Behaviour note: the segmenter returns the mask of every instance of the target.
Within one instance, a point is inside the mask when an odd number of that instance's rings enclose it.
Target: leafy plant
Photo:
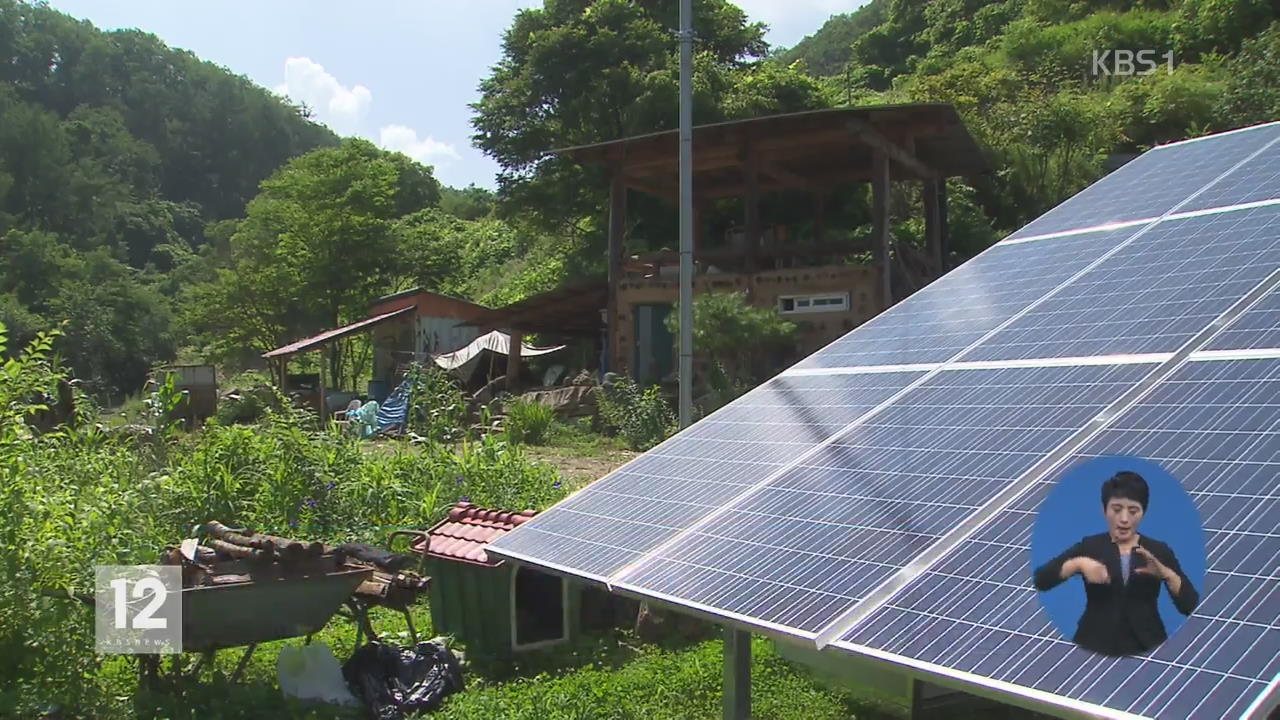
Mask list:
[[[467,405],[460,386],[452,376],[434,364],[414,363],[409,370],[408,378],[411,383],[411,404],[408,427],[415,433],[431,441],[442,442],[451,442],[464,436]]]
[[[548,432],[555,418],[554,411],[549,407],[535,401],[516,399],[506,409],[506,418],[504,426],[507,435],[513,442],[539,445],[545,443],[548,438]]]
[[[655,446],[676,430],[676,417],[657,385],[642,389],[630,377],[622,377],[610,385],[602,387],[599,402],[601,417],[607,427],[617,432],[632,450],[643,451]]]
[[[710,359],[712,367],[710,381],[714,393],[733,396],[755,384],[756,379],[769,371],[773,354],[786,349],[793,344],[797,328],[795,324],[782,318],[776,307],[762,308],[750,305],[742,292],[704,294],[695,297],[693,307],[693,345],[696,353]],[[666,327],[679,342],[679,305],[666,318]]]

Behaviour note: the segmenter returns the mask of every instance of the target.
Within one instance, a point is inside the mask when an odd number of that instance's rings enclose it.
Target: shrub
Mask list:
[[[467,405],[460,386],[452,376],[434,364],[415,364],[410,368],[408,377],[413,384],[411,393],[412,403],[408,427],[415,433],[431,441],[440,442],[451,442],[465,435]]]
[[[543,445],[548,437],[548,432],[554,420],[554,411],[549,407],[538,402],[521,399],[517,399],[507,407],[504,429],[512,442]]]
[[[615,381],[612,385],[603,387],[600,398],[600,412],[605,425],[619,434],[631,449],[641,451],[654,447],[676,430],[676,419],[669,405],[657,385],[642,390],[632,379],[624,377]]]

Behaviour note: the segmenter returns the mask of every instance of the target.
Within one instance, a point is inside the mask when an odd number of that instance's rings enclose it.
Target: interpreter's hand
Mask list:
[[[1142,556],[1147,563],[1143,566],[1135,569],[1134,573],[1140,573],[1152,576],[1162,580],[1168,580],[1169,576],[1171,572],[1168,567],[1164,565],[1151,553],[1140,545],[1134,548],[1134,552]]]
[[[1110,582],[1109,572],[1104,564],[1098,561],[1088,557],[1081,556],[1073,559],[1076,571],[1084,578],[1086,582],[1096,584],[1106,584]]]

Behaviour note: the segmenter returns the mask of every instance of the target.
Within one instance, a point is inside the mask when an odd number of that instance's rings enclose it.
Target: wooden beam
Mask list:
[[[939,178],[936,187],[937,198],[939,247],[939,257],[941,258],[940,273],[944,274],[948,271],[950,248],[949,221],[946,178]]]
[[[815,224],[815,241],[820,244],[825,242],[826,227],[825,224],[825,191],[820,190],[813,193]]]
[[[623,176],[623,182],[628,187],[662,199],[672,205],[678,205],[678,194],[676,189],[664,183],[651,179],[639,178],[628,174]]]
[[[812,180],[794,172],[780,165],[775,161],[765,161],[759,162],[759,169],[765,174],[771,177],[780,184],[793,186],[799,189],[811,191],[816,191],[818,188]]]
[[[931,274],[936,278],[943,274],[945,261],[943,253],[940,198],[939,187],[945,180],[937,179],[923,180],[922,196],[925,219],[925,229],[926,243],[931,269]]]
[[[743,196],[746,249],[745,247],[745,266],[748,273],[756,272],[756,252],[761,242],[762,227],[759,211],[760,190],[758,180],[758,160],[749,147],[744,150],[746,156],[744,168],[745,191]]]
[[[873,222],[872,245],[873,257],[880,280],[881,292],[881,310],[889,308],[893,304],[889,248],[890,238],[890,176],[889,159],[884,153],[876,152],[873,159],[874,173],[872,184],[872,214]]]
[[[509,342],[508,360],[506,374],[506,388],[511,391],[517,390],[518,385],[518,378],[521,366],[522,352],[523,334],[519,331],[513,329],[510,335]]]
[[[923,163],[916,156],[888,138],[873,126],[865,121],[855,119],[848,122],[848,130],[873,150],[885,156],[922,179],[930,179],[938,176],[937,172]]]
[[[608,236],[607,279],[608,285],[606,335],[608,344],[606,358],[610,366],[602,370],[613,370],[612,363],[616,353],[618,340],[618,285],[623,278],[622,267],[622,258],[625,251],[626,201],[626,189],[621,172],[616,169],[612,174],[610,190],[610,210]]]

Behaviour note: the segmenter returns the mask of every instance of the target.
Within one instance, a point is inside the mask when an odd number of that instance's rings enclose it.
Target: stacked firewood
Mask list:
[[[301,541],[247,530],[232,529],[217,521],[209,521],[199,526],[197,533],[201,540],[187,540],[179,547],[166,548],[161,563],[183,566],[183,587],[189,587],[292,578],[371,566],[375,570],[354,594],[374,603],[394,605],[407,604],[428,585],[429,579],[404,569],[410,558],[362,544],[349,543],[335,547],[318,542]]]

